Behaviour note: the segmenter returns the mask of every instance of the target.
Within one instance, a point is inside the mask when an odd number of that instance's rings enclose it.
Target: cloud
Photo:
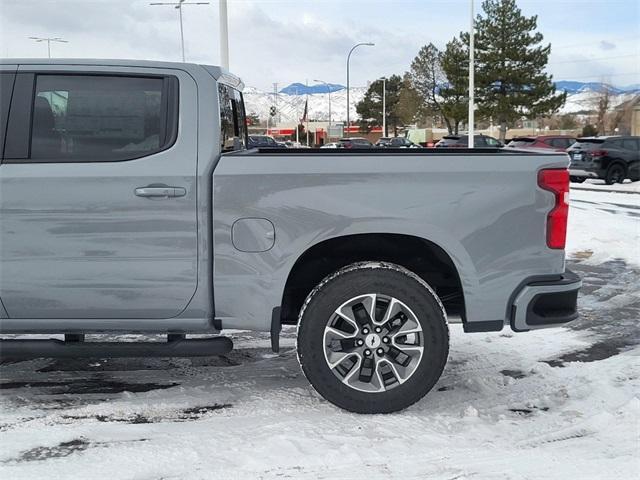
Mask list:
[[[273,81],[283,85],[319,78],[330,83],[346,83],[346,57],[350,47],[359,42],[375,42],[375,48],[363,47],[354,52],[351,61],[351,85],[362,85],[383,75],[403,74],[422,45],[432,42],[441,47],[467,25],[466,9],[469,0],[447,0],[448,8],[437,8],[423,0],[395,0],[391,10],[387,0],[229,0],[230,66],[247,84],[271,91]],[[180,61],[180,41],[177,10],[169,6],[149,6],[149,0],[0,0],[0,55],[12,57],[41,57],[46,55],[46,45],[28,40],[29,36],[60,36],[70,43],[52,45],[53,56],[83,58],[123,58]],[[611,75],[614,82],[634,83],[633,70],[626,59],[604,59],[596,62],[582,61],[582,57],[603,57],[602,50],[614,49],[621,54],[627,54],[635,40],[614,39],[601,29],[601,22],[589,12],[575,11],[561,3],[549,13],[535,2],[523,2],[527,15],[539,13],[539,29],[552,44],[551,70],[556,78],[583,79],[588,76]],[[209,0],[211,5],[191,5],[183,8],[186,60],[219,65],[218,0]],[[616,35],[637,38],[637,22],[630,27],[617,28]],[[606,13],[624,19],[616,3]],[[557,19],[565,17],[563,11],[576,17],[570,25]],[[617,27],[610,21],[607,29],[612,31]]]
[[[601,40],[598,45],[600,49],[607,51],[608,50],[612,50],[616,48],[616,44],[605,40]]]

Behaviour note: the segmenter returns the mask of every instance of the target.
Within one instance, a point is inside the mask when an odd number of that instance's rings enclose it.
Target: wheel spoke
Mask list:
[[[405,382],[416,371],[424,352],[424,340],[422,328],[412,311],[402,301],[390,296],[372,293],[352,298],[337,308],[325,328],[324,337],[325,358],[330,369],[341,381],[353,389],[365,392],[377,392],[391,389]]]

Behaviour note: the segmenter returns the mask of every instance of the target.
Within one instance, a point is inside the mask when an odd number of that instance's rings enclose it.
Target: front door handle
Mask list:
[[[155,186],[139,187],[135,189],[135,195],[141,197],[154,198],[158,198],[181,197],[186,195],[186,189],[182,187],[173,187],[164,185],[162,186]]]

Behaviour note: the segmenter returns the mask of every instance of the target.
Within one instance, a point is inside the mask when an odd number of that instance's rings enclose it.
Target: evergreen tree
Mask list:
[[[477,103],[480,115],[487,117],[492,116],[500,126],[500,140],[504,140],[507,124],[523,117],[533,118],[554,113],[563,105],[566,99],[566,93],[557,95],[551,76],[544,72],[551,49],[550,45],[541,45],[544,36],[537,30],[537,16],[525,17],[517,6],[515,0],[485,0],[482,5],[484,13],[477,16],[476,21],[475,55],[476,65],[475,75],[477,95]]]
[[[441,102],[441,110],[444,117],[448,119],[447,126],[450,134],[458,134],[459,124],[467,119],[468,111],[468,85],[468,70],[469,60],[468,35],[461,34],[459,38],[453,38],[446,46],[441,58],[442,69],[447,80],[440,90]]]
[[[433,43],[429,43],[421,48],[412,62],[408,76],[412,85],[419,97],[422,112],[436,113],[442,115],[450,133],[452,132],[452,127],[448,117],[443,110],[441,95],[441,88],[447,81],[442,66],[442,53]]]
[[[403,125],[411,124],[419,121],[419,118],[423,116],[425,109],[420,95],[414,87],[410,79],[410,75],[405,72],[399,95],[397,110],[400,120]]]
[[[369,131],[373,126],[382,126],[382,108],[383,100],[382,95],[383,81],[379,79],[371,83],[363,98],[356,106],[356,110],[360,117],[360,130],[364,132]],[[402,83],[402,78],[398,75],[393,75],[386,79],[386,117],[387,127],[391,126],[396,136],[398,128],[401,123],[398,111],[398,105]]]

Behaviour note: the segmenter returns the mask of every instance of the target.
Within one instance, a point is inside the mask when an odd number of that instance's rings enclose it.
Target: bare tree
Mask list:
[[[598,135],[606,135],[606,121],[611,105],[611,87],[602,81],[601,85],[592,100],[592,104],[596,114],[596,127],[598,131]]]

